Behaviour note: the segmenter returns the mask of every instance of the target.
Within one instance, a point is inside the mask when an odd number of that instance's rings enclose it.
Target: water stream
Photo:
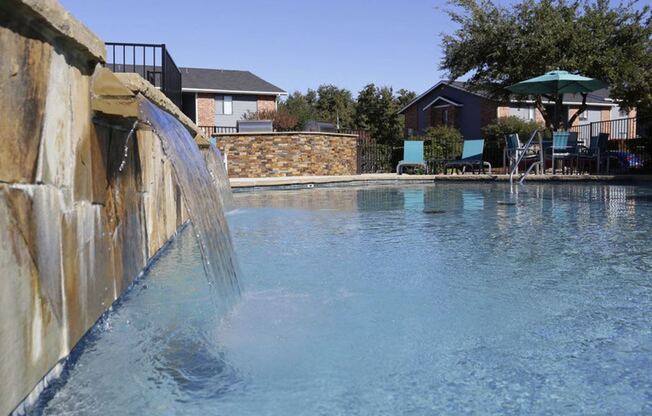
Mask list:
[[[231,197],[225,170],[216,148],[212,148],[210,154],[205,159],[193,138],[179,121],[144,98],[140,103],[141,117],[144,122],[150,125],[161,140],[164,152],[171,162],[193,225],[194,232],[198,240],[204,267],[213,299],[220,310],[227,311],[240,296],[240,287],[237,276],[238,267],[228,226],[224,214],[223,201],[229,203]]]

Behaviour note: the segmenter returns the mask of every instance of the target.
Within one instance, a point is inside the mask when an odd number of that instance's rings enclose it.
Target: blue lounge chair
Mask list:
[[[552,161],[552,171],[554,175],[556,172],[556,160],[571,161],[578,161],[577,135],[571,136],[571,132],[563,132],[559,131],[557,132],[553,132],[552,146],[548,150],[549,155],[546,155],[546,159]]]
[[[590,139],[589,146],[580,146],[579,156],[579,160],[583,162],[596,160],[596,172],[600,174],[602,166],[606,165],[606,173],[609,174],[609,154],[608,147],[609,133],[599,133],[598,137],[593,135]]]
[[[424,141],[404,141],[404,145],[403,160],[401,160],[397,166],[397,173],[399,176],[402,172],[402,167],[409,166],[418,167],[420,166],[427,170],[427,166],[424,157]]]
[[[508,174],[514,167],[514,165],[521,155],[525,152],[525,154],[521,160],[525,163],[526,167],[528,163],[538,162],[540,158],[538,153],[530,149],[526,150],[519,138],[518,133],[505,135],[505,143],[506,143],[503,154],[503,166],[509,169],[507,170]],[[518,167],[516,167],[515,173],[518,174]],[[539,166],[537,164],[537,174],[539,170]]]
[[[467,168],[470,168],[473,172],[479,169],[484,173],[485,167],[488,167],[488,173],[491,174],[492,167],[490,163],[483,160],[484,143],[484,139],[465,139],[463,145],[463,150],[461,159],[449,162],[445,164],[444,169],[449,168],[454,168],[461,170],[461,174],[465,173]]]

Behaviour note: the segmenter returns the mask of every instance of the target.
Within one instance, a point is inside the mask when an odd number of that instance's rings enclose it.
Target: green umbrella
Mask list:
[[[507,87],[509,91],[519,94],[553,94],[557,95],[562,94],[586,93],[598,90],[607,87],[607,84],[603,81],[574,74],[561,70],[556,70],[537,77],[526,80]]]
[[[579,93],[583,95],[583,102],[585,102],[588,93],[608,86],[605,82],[595,79],[569,73],[568,71],[556,70],[537,77],[522,81],[506,88],[507,90],[519,94],[529,95],[533,94],[538,95],[542,95],[555,103],[554,114],[554,124],[555,128],[562,125],[561,114],[563,103],[563,95]],[[566,121],[562,124],[566,125]]]

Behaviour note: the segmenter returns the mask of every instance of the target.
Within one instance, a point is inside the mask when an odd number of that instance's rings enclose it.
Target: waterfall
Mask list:
[[[142,99],[140,103],[141,121],[150,125],[161,141],[164,152],[171,162],[178,183],[200,247],[204,268],[213,298],[222,311],[227,311],[240,294],[240,287],[237,275],[238,268],[227,222],[224,215],[223,200],[228,201],[231,197],[224,167],[220,170],[219,166],[222,162],[220,156],[212,151],[218,159],[207,163],[193,138],[185,127],[175,118],[166,112],[161,110],[146,99]],[[209,155],[206,159],[214,159]]]
[[[209,171],[217,187],[223,206],[225,212],[231,211],[234,207],[233,195],[231,189],[228,178],[228,174],[224,164],[221,152],[219,150],[212,142],[203,154]]]

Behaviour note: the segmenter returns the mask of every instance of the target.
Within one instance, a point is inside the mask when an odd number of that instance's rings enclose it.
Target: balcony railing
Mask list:
[[[237,127],[231,127],[211,126],[199,126],[200,129],[205,136],[209,137],[218,134],[228,134],[237,133],[238,131]]]
[[[164,44],[147,44],[106,42],[107,60],[106,66],[114,72],[124,72],[137,73],[163,92],[174,104],[181,108],[182,104],[181,87],[181,73],[173,60]]]

